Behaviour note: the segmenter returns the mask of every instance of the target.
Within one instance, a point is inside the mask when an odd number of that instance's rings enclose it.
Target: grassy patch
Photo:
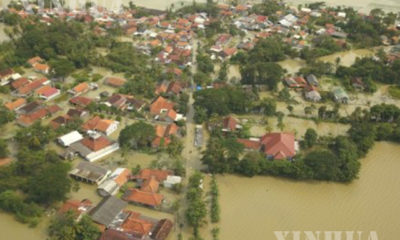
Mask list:
[[[400,99],[400,87],[398,86],[390,86],[388,92],[389,90],[389,93],[392,97],[396,99]]]

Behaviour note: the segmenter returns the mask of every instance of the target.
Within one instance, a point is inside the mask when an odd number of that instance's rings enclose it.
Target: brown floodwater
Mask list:
[[[299,182],[270,177],[263,177],[247,178],[228,175],[218,177],[222,210],[221,232],[220,239],[224,240],[259,239],[275,239],[273,231],[287,230],[312,231],[344,230],[355,231],[377,231],[380,240],[398,240],[400,233],[400,193],[399,189],[400,181],[398,174],[400,167],[400,145],[382,142],[376,144],[366,158],[361,160],[362,167],[359,179],[350,184]]]

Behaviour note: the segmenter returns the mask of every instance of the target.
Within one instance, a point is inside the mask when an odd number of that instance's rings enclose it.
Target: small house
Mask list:
[[[349,97],[346,92],[345,92],[343,88],[339,87],[338,87],[333,90],[334,100],[339,103],[346,103],[344,104],[348,103],[349,99]]]

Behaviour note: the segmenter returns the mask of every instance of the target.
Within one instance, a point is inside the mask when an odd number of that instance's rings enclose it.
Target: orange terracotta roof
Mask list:
[[[112,144],[109,139],[103,136],[101,136],[95,139],[88,137],[84,138],[81,143],[85,146],[91,150],[95,152],[105,148],[106,147],[111,145]]]
[[[68,101],[72,104],[78,105],[84,107],[89,105],[92,101],[92,99],[86,97],[78,96],[73,98],[72,98]]]
[[[82,128],[87,131],[90,130],[94,130],[102,132],[106,132],[107,130],[114,121],[113,120],[103,119],[102,120],[99,116],[95,116],[97,117],[92,118],[82,125]]]
[[[150,109],[150,111],[151,113],[157,115],[155,114],[160,114],[161,110],[166,109],[166,110],[170,110],[173,109],[174,104],[166,99],[160,96],[151,104]]]
[[[237,139],[237,143],[238,142],[244,145],[245,148],[249,149],[258,150],[256,151],[260,150],[261,146],[260,142],[258,141],[256,141],[248,139]]]
[[[121,226],[124,232],[130,233],[131,234],[140,238],[149,235],[150,232],[153,227],[154,224],[152,222],[145,220],[141,218],[139,213],[132,212],[129,216]]]
[[[157,181],[155,176],[151,176],[149,179],[145,180],[145,181],[142,185],[140,189],[141,191],[148,192],[158,192],[159,186],[159,182]]]
[[[171,142],[170,138],[162,137],[156,137],[152,142],[152,146],[153,148],[157,148],[161,146],[162,145],[164,146],[162,147],[168,146]]]
[[[6,103],[5,106],[5,107],[11,111],[12,111],[20,107],[21,107],[26,104],[26,100],[22,98],[20,98],[16,100],[15,101]]]
[[[22,124],[27,126],[32,124],[36,121],[41,119],[45,117],[48,113],[47,109],[43,108],[40,109],[30,114],[24,115],[22,115],[18,118],[18,122]]]
[[[131,175],[131,171],[129,169],[125,169],[122,173],[115,178],[114,181],[120,186],[124,185],[129,179],[129,178]]]
[[[292,157],[296,154],[295,147],[295,138],[293,134],[289,133],[272,133],[264,135],[261,139],[261,143],[263,144],[265,154],[266,154],[275,158],[276,159],[282,159],[290,157]]]
[[[73,88],[73,91],[76,93],[82,93],[88,90],[89,90],[89,86],[87,82],[82,82],[84,83],[81,83],[77,85]]]
[[[11,83],[11,86],[15,89],[17,89],[29,83],[29,79],[27,78],[20,78],[16,80]]]
[[[45,78],[40,78],[18,89],[18,93],[21,94],[27,94],[33,91],[43,85],[49,79]]]
[[[151,192],[146,192],[136,189],[131,189],[124,197],[125,200],[131,202],[137,203],[154,207],[161,205],[163,199],[163,195]]]
[[[30,65],[34,65],[36,63],[43,62],[44,60],[38,56],[36,57],[34,57],[28,60],[28,62]]]
[[[155,177],[157,181],[162,182],[167,179],[168,176],[172,175],[172,171],[167,170],[153,169],[142,169],[138,175],[137,174],[136,178],[145,180],[149,179],[153,176]]]
[[[37,63],[36,62],[33,66],[34,69],[40,71],[48,71],[50,68],[50,66],[46,64]]]

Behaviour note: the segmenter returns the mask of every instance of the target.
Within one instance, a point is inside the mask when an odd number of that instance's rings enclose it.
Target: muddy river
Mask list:
[[[362,160],[361,178],[348,185],[331,183],[296,182],[288,180],[268,177],[245,178],[233,176],[222,176],[218,178],[221,195],[222,214],[221,231],[221,239],[226,240],[246,239],[269,240],[275,239],[273,231],[285,230],[316,231],[341,230],[358,231],[377,231],[379,239],[390,240],[396,240],[400,234],[399,224],[400,220],[400,192],[398,188],[400,181],[398,174],[400,167],[400,146],[388,143],[377,143],[368,156]]]

